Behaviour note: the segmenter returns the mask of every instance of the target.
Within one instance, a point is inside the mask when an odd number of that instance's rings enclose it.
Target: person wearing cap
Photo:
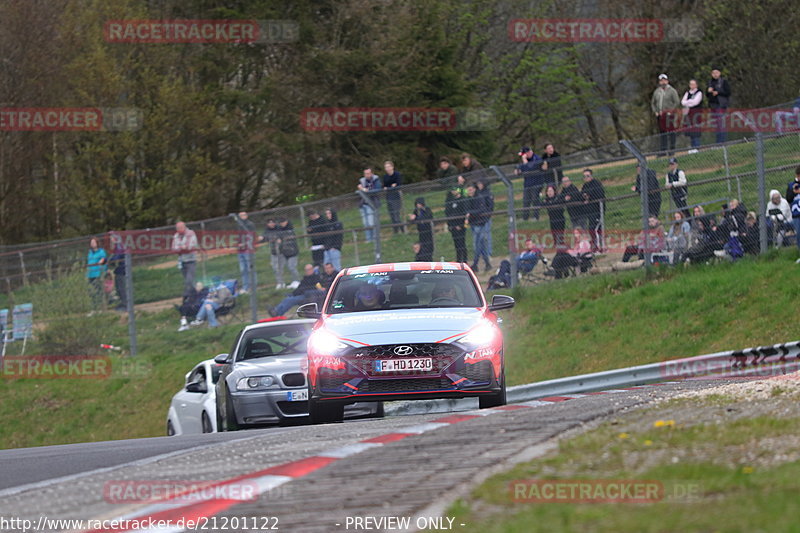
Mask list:
[[[460,187],[453,187],[447,194],[445,201],[445,216],[447,220],[447,226],[452,238],[456,254],[456,261],[460,263],[466,263],[468,260],[468,254],[465,240],[466,234],[466,229],[464,225],[464,220],[466,213],[465,201],[462,194]]]
[[[678,121],[679,117],[678,110],[681,106],[680,99],[676,90],[669,83],[668,75],[662,73],[658,77],[658,86],[654,91],[651,100],[651,109],[657,119],[660,136],[660,147],[662,154],[668,152],[670,156],[674,152],[676,141],[676,134],[675,132],[678,128]]]
[[[430,208],[427,208],[424,197],[418,197],[415,201],[415,208],[413,213],[409,214],[409,219],[416,222],[421,250],[420,257],[424,258],[423,260],[429,261],[433,260],[434,245],[432,233],[432,221],[433,217]]]
[[[676,208],[680,209],[686,217],[690,216],[687,206],[687,179],[684,171],[678,168],[678,161],[676,157],[670,158],[664,186],[669,189]]]
[[[725,114],[728,110],[731,93],[730,83],[725,79],[721,77],[721,67],[714,65],[711,71],[711,78],[708,83],[707,90],[709,105],[716,123],[716,143],[724,143],[727,139],[727,134],[724,122]]]
[[[523,205],[522,216],[523,220],[528,220],[532,206],[534,206],[533,215],[534,220],[539,220],[540,193],[544,185],[545,177],[542,171],[542,159],[528,146],[523,146],[518,153],[522,161],[515,170],[515,174],[522,176],[524,180],[523,185]]]

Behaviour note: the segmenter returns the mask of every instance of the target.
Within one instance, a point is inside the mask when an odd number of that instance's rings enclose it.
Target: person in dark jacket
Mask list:
[[[760,252],[760,232],[757,218],[755,212],[752,211],[747,213],[743,230],[740,233],[739,238],[745,253],[753,255],[758,255]]]
[[[488,211],[489,218],[487,224],[488,228],[487,233],[487,252],[490,257],[493,255],[492,228],[492,214],[495,209],[495,201],[489,185],[486,179],[480,179],[475,182],[477,189],[477,194],[484,197]]]
[[[602,212],[604,207],[605,193],[604,188],[601,182],[593,177],[593,173],[590,168],[586,168],[583,172],[584,183],[581,189],[581,194],[584,201],[584,211],[591,241],[592,251],[597,252],[601,251],[603,239]]]
[[[277,242],[279,254],[279,260],[284,262],[289,271],[292,281],[287,288],[294,289],[298,287],[300,277],[297,269],[299,250],[293,225],[291,221],[286,218],[281,218],[278,222],[279,233]]]
[[[403,227],[400,212],[402,200],[400,191],[398,189],[402,184],[402,175],[396,171],[393,161],[384,161],[384,167],[385,173],[382,177],[382,183],[386,196],[387,208],[392,222],[392,226],[394,234],[403,233]]]
[[[279,228],[275,219],[271,218],[266,221],[265,229],[259,241],[268,243],[270,252],[271,264],[277,283],[275,287],[278,290],[284,288],[283,277],[286,264],[285,258],[280,254],[278,242],[280,238],[281,229]]]
[[[276,306],[267,310],[271,317],[282,316],[290,309],[295,306],[300,305],[308,301],[316,301],[321,284],[321,277],[311,263],[304,266],[304,276],[293,290]]]
[[[421,248],[421,255],[424,257],[429,257],[428,261],[432,261],[434,249],[432,220],[433,216],[431,210],[426,206],[424,197],[418,197],[415,201],[415,209],[413,213],[409,215],[409,219],[416,222],[419,237],[419,241]]]
[[[248,212],[243,211],[232,215],[238,227],[241,232],[239,236],[240,240],[237,255],[242,283],[242,287],[239,294],[247,294],[251,289],[251,271],[255,279],[255,272],[253,268],[253,263],[255,248],[254,244],[255,234],[255,226],[249,218]]]
[[[649,216],[659,217],[662,200],[660,188],[660,184],[655,171],[648,167],[647,172],[648,204]],[[641,194],[641,168],[638,163],[636,168],[637,172],[636,181],[635,185],[631,187],[631,190]]]
[[[561,182],[563,177],[561,156],[555,149],[553,143],[547,143],[544,148],[544,152],[542,156],[542,169],[545,173],[544,182],[546,184],[551,183],[555,185]]]
[[[461,196],[461,190],[458,186],[449,191],[445,200],[445,216],[447,219],[447,226],[453,240],[456,256],[456,261],[460,263],[466,263],[468,260],[468,256],[465,238],[466,229],[464,225],[464,219],[466,215],[465,199]]]
[[[324,263],[331,263],[335,270],[341,270],[341,251],[343,243],[343,225],[338,219],[336,211],[332,208],[327,208],[325,212],[326,222],[325,230],[326,234],[325,238]]]
[[[578,228],[587,229],[584,211],[583,199],[580,190],[573,184],[568,176],[561,177],[561,190],[560,194],[568,212],[571,222],[573,228]]]
[[[311,208],[308,212],[308,222],[306,231],[310,237],[311,243],[311,247],[312,263],[321,269],[325,261],[324,262],[325,245],[327,238],[324,234],[327,228],[328,222],[315,210]]]
[[[478,194],[478,188],[473,182],[467,188],[468,199],[466,205],[467,214],[465,218],[465,223],[471,226],[473,233],[474,260],[471,267],[474,271],[478,272],[478,264],[480,259],[484,258],[485,271],[492,270],[488,248],[487,234],[489,230],[490,210],[485,197]]]
[[[115,308],[116,311],[125,311],[127,308],[127,295],[126,278],[125,257],[124,250],[121,243],[117,242],[112,249],[112,254],[108,261],[108,268],[113,272],[114,278],[114,285],[116,293],[119,299],[119,303]]]
[[[726,79],[721,77],[721,69],[717,66],[712,66],[711,77],[708,83],[707,89],[707,93],[709,105],[712,111],[712,115],[717,123],[716,143],[724,143],[727,139],[727,134],[724,122],[726,113],[729,106],[731,91],[730,84]]]
[[[518,153],[521,159],[521,163],[516,168],[515,173],[523,177],[523,202],[522,219],[527,221],[530,215],[531,206],[533,206],[533,219],[538,221],[539,217],[540,196],[545,177],[542,171],[542,160],[529,146],[523,146]]]
[[[720,241],[716,220],[713,215],[706,215],[702,206],[695,206],[693,213],[691,240],[691,244],[686,253],[686,258],[692,263],[696,263],[705,261],[713,257],[715,250],[721,250],[725,244]]]
[[[197,282],[194,286],[187,290],[183,296],[181,306],[175,306],[181,315],[181,323],[178,331],[184,331],[190,329],[188,318],[196,316],[209,293],[209,289],[205,287],[202,282]]]
[[[563,201],[562,197],[558,194],[554,185],[546,185],[543,202],[544,206],[548,213],[550,229],[553,237],[556,249],[560,249],[564,247],[564,232],[566,224]]]
[[[459,173],[458,169],[452,162],[449,157],[444,156],[439,159],[439,167],[436,172],[436,179],[441,180],[448,180],[448,181],[444,183],[449,183],[449,182],[448,178],[455,178]]]
[[[787,201],[791,206],[797,193],[795,190],[796,185],[800,185],[800,165],[795,170],[795,175],[794,179],[787,184],[787,187],[785,197]]]

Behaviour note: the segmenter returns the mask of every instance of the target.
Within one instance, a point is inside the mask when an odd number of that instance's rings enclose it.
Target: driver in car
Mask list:
[[[460,305],[462,303],[458,297],[456,289],[454,285],[448,283],[446,284],[437,284],[431,294],[431,305],[452,304],[456,304]]]
[[[355,298],[355,305],[356,309],[361,310],[380,309],[385,300],[385,296],[382,290],[372,284],[367,284],[359,289],[356,293]]]

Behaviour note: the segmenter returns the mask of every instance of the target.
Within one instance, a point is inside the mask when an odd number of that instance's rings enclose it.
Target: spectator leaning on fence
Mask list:
[[[176,224],[176,231],[173,237],[172,246],[172,251],[178,254],[178,267],[181,271],[184,281],[184,290],[191,288],[194,284],[198,245],[197,237],[194,231],[186,227],[185,222],[179,221]]]
[[[648,204],[649,216],[659,217],[662,200],[660,188],[660,183],[654,170],[648,167],[647,170]],[[635,185],[631,187],[632,191],[642,194],[641,179],[641,168],[639,164],[637,164],[636,169],[637,172]]]
[[[291,277],[292,281],[287,287],[294,290],[298,285],[300,276],[297,269],[299,250],[293,224],[286,218],[280,218],[278,225],[279,232],[277,241],[279,253],[279,259],[284,261]]]
[[[551,143],[547,143],[544,148],[544,152],[542,156],[542,170],[545,171],[545,175],[544,182],[556,184],[560,183],[563,176],[561,168],[562,166],[561,156],[555,149],[554,145]]]
[[[255,247],[255,227],[252,221],[250,220],[247,212],[243,211],[235,215],[237,224],[242,231],[239,241],[238,250],[238,258],[240,273],[242,280],[242,287],[239,294],[247,294],[251,289],[250,280],[253,267],[253,262]],[[255,277],[255,271],[253,271],[253,277]]]
[[[544,183],[545,176],[542,170],[542,159],[528,146],[523,146],[518,153],[522,161],[515,170],[515,174],[523,176],[523,204],[522,216],[523,220],[528,220],[530,214],[531,206],[533,206],[533,218],[538,221],[539,217],[540,196]]]
[[[690,80],[688,89],[684,94],[681,101],[684,123],[683,121],[685,133],[690,139],[690,143],[693,149],[699,147],[701,143],[701,136],[700,123],[703,111],[702,105],[703,101],[703,92],[699,89],[697,81],[693,79]]]
[[[343,225],[338,219],[336,211],[332,208],[327,208],[325,214],[327,222],[325,228],[326,235],[325,240],[324,263],[330,263],[336,271],[341,270],[341,253],[343,242]]]
[[[670,192],[676,208],[682,211],[688,218],[689,214],[687,207],[688,190],[687,187],[688,185],[685,172],[678,167],[678,159],[672,156],[669,160],[668,169],[665,180],[665,186]]]
[[[89,292],[94,309],[101,307],[103,298],[103,277],[107,269],[106,263],[107,261],[107,252],[100,246],[97,238],[91,238],[89,244],[89,249],[87,255],[87,268],[86,275],[89,286]]]
[[[376,210],[379,206],[379,199],[376,193],[381,190],[381,184],[378,178],[373,172],[372,167],[366,167],[363,172],[363,176],[359,179],[358,190],[366,193],[373,205],[363,199],[360,202],[360,208],[362,223],[365,229],[365,238],[366,242],[373,242],[374,236],[375,217],[380,215]]]
[[[605,193],[604,188],[600,181],[594,178],[592,170],[588,168],[583,170],[583,178],[584,182],[581,191],[584,203],[584,212],[586,219],[586,223],[590,234],[592,249],[593,252],[598,252],[602,249],[603,235],[602,218],[601,213],[604,207]]]
[[[439,159],[439,167],[436,172],[436,178],[440,180],[452,178],[458,175],[459,171],[448,157],[444,156]]]
[[[314,209],[309,209],[308,214],[307,233],[310,237],[311,243],[311,248],[312,263],[316,266],[321,268],[324,263],[325,248],[325,244],[327,237],[323,234],[326,230],[327,226],[327,221],[320,216],[319,212]]]
[[[420,197],[415,200],[415,208],[413,213],[408,215],[410,220],[416,222],[421,250],[422,261],[433,261],[434,248],[432,220],[433,218],[431,210],[426,206],[424,197]]]
[[[658,86],[654,91],[651,100],[651,109],[657,119],[660,136],[660,150],[662,154],[667,153],[671,156],[675,149],[676,137],[675,131],[678,129],[678,110],[681,105],[680,99],[676,90],[669,83],[668,75],[662,73],[658,77]]]
[[[462,196],[460,187],[453,187],[447,194],[445,201],[445,216],[447,220],[447,226],[452,238],[456,255],[456,261],[460,263],[464,263],[468,262],[468,256],[465,238],[466,229],[464,225],[464,219],[466,215],[465,199]]]
[[[561,189],[560,194],[566,206],[567,211],[570,217],[571,223],[573,228],[587,228],[585,220],[584,207],[581,194],[577,187],[573,184],[568,176],[563,176],[561,180]]]
[[[712,111],[712,115],[716,123],[716,143],[724,143],[727,139],[727,129],[725,123],[725,115],[729,106],[731,94],[730,84],[726,79],[721,77],[721,70],[719,66],[713,66],[711,72],[711,78],[708,83],[707,90],[709,105]]]
[[[267,242],[269,246],[271,265],[277,282],[275,288],[277,290],[284,288],[283,276],[286,262],[282,255],[280,254],[278,242],[280,237],[281,230],[274,219],[271,218],[267,220],[264,232],[260,238],[260,242]]]
[[[404,227],[402,223],[400,211],[401,211],[402,201],[401,193],[398,188],[402,185],[402,175],[396,171],[393,161],[384,161],[384,167],[385,173],[382,178],[382,184],[385,191],[387,207],[392,223],[392,227],[395,234],[403,232]]]
[[[483,258],[486,272],[493,268],[490,262],[490,256],[488,252],[488,242],[487,235],[489,228],[488,223],[491,212],[484,196],[479,195],[477,187],[474,183],[470,183],[467,188],[468,199],[466,205],[467,214],[465,218],[465,224],[468,224],[472,228],[473,236],[474,260],[471,267],[477,273],[480,259]]]

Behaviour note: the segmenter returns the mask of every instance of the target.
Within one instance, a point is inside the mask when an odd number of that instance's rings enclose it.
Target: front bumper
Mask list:
[[[305,390],[305,387],[291,389],[280,389],[261,391],[231,392],[231,397],[238,424],[243,425],[268,424],[274,424],[293,419],[308,416],[308,401],[288,401],[288,391]]]

